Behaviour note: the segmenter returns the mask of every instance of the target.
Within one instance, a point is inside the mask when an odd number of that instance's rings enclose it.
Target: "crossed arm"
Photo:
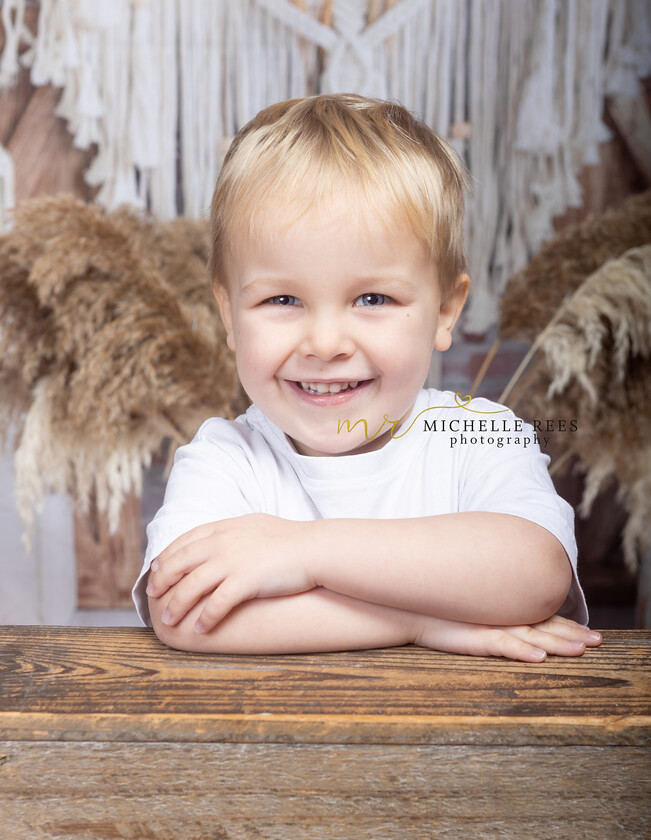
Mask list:
[[[596,633],[553,615],[564,601],[571,582],[571,568],[564,550],[554,536],[535,523],[507,514],[470,512],[400,520],[327,519],[301,523],[263,514],[249,514],[198,527],[173,542],[152,565],[147,588],[153,625],[162,642],[182,649],[239,653],[276,653],[380,647],[413,643],[442,650],[481,655],[501,655],[526,661],[541,661],[547,654],[578,655],[601,640]]]

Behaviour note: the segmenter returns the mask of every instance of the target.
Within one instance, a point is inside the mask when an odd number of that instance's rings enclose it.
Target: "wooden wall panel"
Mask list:
[[[81,150],[74,148],[72,136],[68,133],[65,121],[55,115],[55,109],[61,95],[61,90],[50,86],[36,88],[31,84],[28,69],[21,68],[16,85],[0,90],[0,141],[10,152],[14,161],[16,197],[17,202],[39,195],[69,192],[84,200],[90,199],[90,190],[84,183],[83,174],[97,149]],[[26,23],[32,32],[36,33],[38,8],[31,7],[26,10]],[[4,45],[4,31],[0,26],[0,51]]]
[[[141,568],[141,507],[139,498],[131,493],[122,507],[119,529],[116,535],[110,535],[106,516],[98,513],[94,503],[88,513],[76,512],[75,517],[75,542],[77,565],[77,603],[79,608],[90,609],[101,609],[132,606],[131,590]]]
[[[65,121],[55,116],[54,112],[62,91],[49,86],[29,90],[30,95],[20,116],[5,144],[13,159],[15,167],[16,203],[40,195],[52,195],[60,193],[71,193],[84,200],[90,199],[89,189],[84,182],[83,173],[93,158],[93,151],[74,149],[72,136],[68,133]]]
[[[589,214],[601,212],[608,208],[620,206],[628,195],[648,189],[651,184],[647,172],[638,165],[631,151],[631,145],[638,148],[641,142],[638,133],[639,124],[649,122],[651,110],[651,78],[644,81],[642,93],[635,104],[639,113],[638,120],[627,126],[622,119],[612,119],[611,110],[617,107],[612,102],[607,102],[603,116],[604,122],[613,133],[612,139],[602,144],[599,149],[599,164],[594,166],[585,166],[578,177],[583,191],[582,207],[569,209],[566,213],[554,220],[555,229],[560,230],[567,226],[584,220]],[[651,134],[646,140],[648,152],[651,152]]]

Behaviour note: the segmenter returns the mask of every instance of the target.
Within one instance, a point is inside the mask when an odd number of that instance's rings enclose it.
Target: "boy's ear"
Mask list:
[[[213,286],[213,293],[217,302],[221,318],[225,328],[227,345],[234,352],[235,348],[233,333],[232,315],[230,301],[227,290],[221,285],[215,283]]]
[[[440,306],[439,321],[435,337],[434,348],[440,351],[448,350],[452,342],[452,331],[463,309],[469,292],[470,280],[468,274],[461,274],[457,279],[455,287],[446,297]]]

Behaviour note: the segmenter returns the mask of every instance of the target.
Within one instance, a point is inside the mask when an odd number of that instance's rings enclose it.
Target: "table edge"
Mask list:
[[[651,716],[556,716],[546,717],[524,716],[492,717],[464,716],[453,717],[437,716],[344,715],[216,714],[62,714],[7,712],[0,714],[0,741],[72,741],[202,743],[219,742],[297,744],[367,744],[515,746],[536,745],[643,746],[648,745],[651,735]]]

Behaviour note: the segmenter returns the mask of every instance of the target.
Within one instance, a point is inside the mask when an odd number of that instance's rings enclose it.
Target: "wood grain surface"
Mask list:
[[[651,712],[649,665],[651,631],[604,631],[604,644],[576,659],[553,657],[539,665],[452,655],[411,646],[382,650],[294,656],[235,656],[196,654],[172,650],[160,643],[151,630],[140,628],[80,628],[28,626],[0,628],[0,739],[189,742],[231,741],[235,742],[523,745],[643,745],[648,741]]]
[[[539,665],[449,655],[411,646],[384,650],[296,656],[228,656],[184,653],[166,648],[145,628],[0,627],[0,840],[392,840],[441,838],[483,840],[641,840],[648,837],[651,768],[646,743],[649,732],[649,631],[605,631],[603,646],[578,659],[551,658]]]
[[[148,838],[195,840],[389,840],[445,838],[451,840],[582,840],[640,840],[647,837],[650,791],[648,758],[641,747],[518,747],[514,748],[362,745],[36,743],[0,742],[0,839],[5,840],[144,840]]]
[[[94,494],[88,512],[82,513],[76,504],[74,517],[75,549],[77,564],[77,606],[81,609],[96,609],[129,608],[133,606],[131,590],[142,566],[141,503],[139,497],[132,493],[127,495],[121,509],[117,534],[111,534],[107,514],[98,510]]]

